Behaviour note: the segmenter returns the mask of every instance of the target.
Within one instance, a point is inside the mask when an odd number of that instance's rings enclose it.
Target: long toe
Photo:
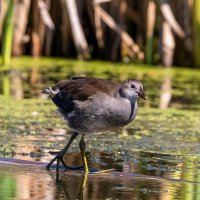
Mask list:
[[[65,168],[66,168],[66,166],[63,160],[63,156],[64,156],[62,152],[61,151],[59,152],[48,152],[51,154],[57,154],[48,164],[46,167],[47,170],[50,170],[51,167],[54,162],[57,161],[56,168],[58,170],[60,166],[60,161],[62,163]]]
[[[49,151],[48,153],[52,155],[56,155],[60,153],[60,151]]]
[[[60,164],[61,162],[65,170],[82,170],[85,168],[82,166],[67,166],[64,161],[63,158],[64,155],[63,155],[62,151],[58,152],[54,152],[50,151],[52,152],[48,152],[53,155],[57,154],[48,164],[46,167],[47,170],[50,170],[51,168],[51,167],[53,168],[56,168],[56,170],[60,169]],[[56,161],[56,166],[54,167],[53,165],[53,167],[52,166],[54,162]]]

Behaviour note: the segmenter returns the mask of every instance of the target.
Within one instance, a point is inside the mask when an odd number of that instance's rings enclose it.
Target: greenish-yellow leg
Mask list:
[[[84,174],[88,174],[89,172],[87,161],[85,153],[85,145],[84,138],[84,134],[83,134],[80,141],[79,145],[81,152],[82,159],[84,167]]]

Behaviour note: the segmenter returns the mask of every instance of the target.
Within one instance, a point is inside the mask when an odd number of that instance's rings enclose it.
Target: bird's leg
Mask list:
[[[63,157],[66,152],[73,141],[78,135],[78,134],[77,132],[73,132],[73,133],[70,138],[68,142],[64,148],[59,152],[58,153],[49,163],[46,167],[47,170],[49,170],[54,161],[57,160],[57,170],[59,167],[59,160],[67,170],[68,169],[71,167],[66,166],[63,160]],[[52,151],[51,153],[53,154]]]
[[[80,141],[79,145],[81,152],[82,159],[84,167],[84,174],[88,174],[89,172],[87,161],[85,153],[85,145],[84,138],[84,134],[83,134]]]
[[[82,180],[79,190],[78,194],[76,198],[77,199],[83,199],[83,194],[84,188],[86,184],[88,176],[88,174],[83,174],[82,179]]]

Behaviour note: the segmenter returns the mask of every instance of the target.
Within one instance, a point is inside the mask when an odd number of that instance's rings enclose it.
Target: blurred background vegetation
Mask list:
[[[9,64],[10,60],[10,55],[15,56],[29,55],[34,57],[43,56],[74,58],[89,60],[102,60],[131,62],[153,64],[160,64],[164,66],[169,66],[174,65],[179,66],[200,67],[200,11],[200,0],[178,0],[174,1],[170,0],[106,0],[60,0],[56,1],[50,0],[0,0],[0,33],[1,59],[1,64]]]

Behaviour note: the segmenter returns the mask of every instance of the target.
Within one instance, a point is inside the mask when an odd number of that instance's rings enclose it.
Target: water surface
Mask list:
[[[158,67],[96,62],[79,62],[53,59],[33,60],[25,58],[21,60],[15,59],[12,64],[12,70],[5,72],[1,72],[0,81],[0,111],[0,157],[18,159],[26,161],[35,161],[39,164],[26,165],[22,162],[21,164],[0,162],[0,199],[124,199],[200,199],[200,178],[199,174],[200,164],[200,129],[200,117],[199,113],[200,97],[200,74],[198,70],[178,69],[164,70]],[[89,174],[87,180],[83,191],[81,185],[83,181],[82,173],[78,171],[62,171],[56,176],[55,170],[47,171],[38,163],[43,162],[47,163],[52,157],[47,151],[54,150],[60,150],[71,135],[64,121],[59,115],[51,101],[41,94],[41,88],[47,85],[51,85],[60,80],[79,75],[112,79],[120,83],[130,77],[142,79],[149,101],[139,101],[139,112],[135,121],[123,129],[112,132],[107,132],[99,134],[92,134],[86,137],[87,147],[86,151],[90,167],[99,171],[113,169],[107,173]],[[72,145],[65,157],[67,165],[82,165],[78,144],[80,137]],[[160,110],[159,107],[168,109]]]

